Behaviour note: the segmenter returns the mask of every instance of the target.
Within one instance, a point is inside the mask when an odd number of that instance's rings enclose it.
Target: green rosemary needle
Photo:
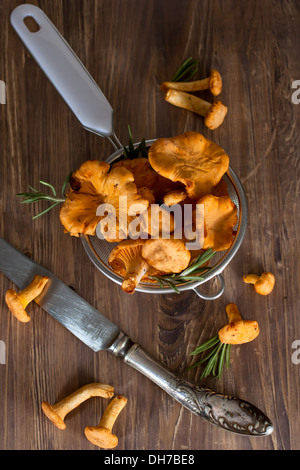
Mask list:
[[[210,375],[216,376],[219,378],[221,377],[224,366],[229,367],[230,363],[231,344],[222,343],[217,335],[208,340],[204,343],[199,346],[193,351],[189,355],[196,355],[206,351],[211,350],[208,354],[199,361],[194,364],[187,369],[190,370],[201,365],[206,362],[207,363],[201,375],[200,380],[205,377],[207,377]]]
[[[47,187],[51,190],[50,194],[47,194],[34,188],[29,185],[28,186],[31,192],[27,192],[19,193],[15,196],[19,197],[23,197],[23,201],[19,201],[24,204],[35,203],[35,202],[44,201],[52,202],[52,204],[44,210],[33,216],[33,220],[43,215],[52,209],[59,204],[65,201],[66,197],[65,194],[65,190],[71,176],[72,172],[70,172],[63,184],[61,191],[62,197],[58,197],[57,192],[52,184],[48,183],[44,181],[40,181],[40,184]]]
[[[160,287],[164,287],[166,285],[172,288],[176,293],[180,293],[180,292],[176,284],[181,284],[185,282],[194,281],[200,281],[204,279],[198,274],[202,274],[212,268],[206,267],[202,267],[206,262],[214,256],[215,252],[208,248],[204,253],[200,255],[184,270],[180,274],[175,274],[159,276],[148,276],[152,279],[155,280],[159,283]]]
[[[171,80],[173,82],[184,81],[188,81],[195,75],[198,70],[197,63],[192,57],[189,57],[188,59],[184,61],[180,67],[178,69]]]
[[[128,126],[129,138],[129,142],[127,147],[123,147],[124,151],[124,155],[126,158],[133,159],[139,157],[140,155],[145,158],[148,158],[146,147],[146,145],[145,138],[143,138],[139,145],[135,147],[133,141],[131,130],[129,124]]]

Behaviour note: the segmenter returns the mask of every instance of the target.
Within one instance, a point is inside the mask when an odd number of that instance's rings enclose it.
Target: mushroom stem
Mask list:
[[[111,401],[105,410],[103,415],[97,427],[86,427],[84,431],[87,439],[95,445],[102,448],[107,449],[112,448],[117,446],[118,442],[118,437],[112,433],[112,429],[118,416],[127,403],[127,398],[121,395],[118,395]]]
[[[127,293],[134,293],[136,288],[149,269],[149,267],[150,267],[146,261],[143,261],[139,260],[139,263],[134,264],[128,272],[127,272],[125,277],[122,283],[122,290],[126,292]]]
[[[165,96],[165,100],[170,103],[174,105],[194,112],[204,117],[205,117],[212,104],[200,98],[185,92],[172,89],[168,89]]]
[[[127,398],[123,397],[125,396],[118,395],[115,399],[111,401],[109,405],[107,407],[100,421],[99,425],[101,428],[101,426],[111,431],[114,425],[117,418],[127,402]]]
[[[259,276],[257,275],[252,274],[248,274],[248,275],[243,276],[243,281],[246,283],[254,284],[259,280]]]
[[[6,293],[5,298],[7,304],[11,312],[18,320],[22,322],[26,322],[30,321],[30,316],[26,313],[25,309],[29,304],[32,301],[38,297],[41,293],[49,280],[49,278],[45,276],[35,275],[33,279],[29,285],[24,289],[17,294],[13,289],[9,289]]]
[[[205,90],[209,89],[214,96],[220,95],[222,88],[222,80],[221,76],[218,71],[212,69],[210,76],[206,78],[200,80],[196,80],[188,82],[163,82],[160,87],[163,92],[167,91],[167,89],[171,89],[188,92],[192,92]]]
[[[64,420],[66,415],[77,407],[82,403],[88,399],[92,397],[97,397],[110,398],[114,395],[114,390],[112,386],[100,383],[92,383],[84,386],[80,388],[57,403],[52,405],[45,401],[42,402],[42,407],[43,411],[50,421],[54,424],[60,429],[65,429],[66,427]]]
[[[241,321],[242,319],[241,315],[236,304],[232,303],[231,303],[227,305],[225,309],[228,317],[229,323],[231,323],[237,321]]]
[[[19,300],[22,304],[24,308],[25,309],[29,303],[37,297],[41,293],[49,279],[48,277],[36,275],[28,286],[23,290],[17,294]]]
[[[178,90],[168,89],[165,95],[165,100],[170,103],[178,107],[186,109],[200,115],[204,118],[204,123],[209,129],[214,130],[222,124],[227,113],[227,107],[220,102],[222,101],[215,101],[214,103],[210,103],[194,95]]]

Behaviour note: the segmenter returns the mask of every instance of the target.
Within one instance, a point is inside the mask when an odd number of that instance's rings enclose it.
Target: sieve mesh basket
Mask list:
[[[202,298],[208,300],[212,300],[221,296],[224,290],[224,280],[221,274],[225,268],[236,254],[243,240],[247,225],[248,217],[248,213],[246,197],[241,183],[238,177],[230,166],[223,179],[226,184],[228,193],[232,201],[237,206],[237,222],[234,228],[235,234],[233,242],[229,248],[224,251],[216,252],[214,256],[210,261],[210,269],[206,273],[202,275],[200,281],[190,281],[175,285],[180,292],[192,289]],[[122,284],[123,278],[114,272],[108,263],[109,254],[118,243],[112,243],[94,236],[81,235],[81,239],[85,250],[90,259],[99,270],[112,281],[120,285]],[[161,287],[158,283],[148,282],[140,282],[135,290],[139,292],[159,294],[163,294],[174,293],[174,290],[168,286]],[[208,295],[201,292],[198,288],[203,284],[211,280],[216,277],[219,279],[219,287],[218,292],[212,295]],[[106,161],[111,164],[119,159],[123,156],[123,148],[113,153]],[[149,148],[155,140],[146,141],[146,147]]]

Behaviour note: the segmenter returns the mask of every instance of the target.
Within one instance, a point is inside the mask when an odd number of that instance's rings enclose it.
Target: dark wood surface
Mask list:
[[[254,342],[233,348],[230,367],[220,379],[210,378],[201,382],[215,390],[247,400],[266,412],[274,424],[275,431],[269,437],[251,438],[224,431],[193,415],[147,379],[106,352],[94,353],[35,304],[30,307],[31,322],[21,324],[8,312],[4,300],[5,291],[14,285],[0,274],[0,340],[6,344],[6,364],[0,364],[0,448],[4,450],[98,450],[84,438],[83,427],[97,424],[107,402],[101,399],[90,399],[66,417],[66,431],[57,430],[44,416],[40,406],[43,400],[55,403],[81,386],[96,381],[112,384],[116,392],[128,396],[128,404],[118,419],[115,430],[119,438],[118,450],[295,450],[300,448],[299,365],[292,362],[293,342],[300,339],[299,304],[299,140],[300,106],[292,103],[292,82],[300,78],[299,46],[300,38],[300,3],[296,0],[202,0],[52,0],[30,1],[41,7],[61,32],[95,79],[114,109],[116,135],[127,145],[129,123],[135,141],[179,134],[189,129],[200,132],[226,149],[232,166],[243,183],[249,206],[249,224],[242,246],[224,273],[226,288],[222,297],[214,301],[203,301],[193,292],[157,296],[138,293],[128,295],[97,271],[86,255],[80,240],[63,233],[57,209],[34,221],[35,208],[20,204],[15,195],[42,179],[59,188],[68,172],[90,158],[105,159],[114,151],[109,143],[83,129],[21,43],[10,24],[10,13],[19,1],[2,0],[0,4],[0,79],[6,83],[6,104],[1,104],[0,169],[0,235],[54,273],[117,324],[152,355],[185,378],[198,381],[202,370],[185,371],[191,361],[188,354],[196,345],[210,337],[226,320],[225,307],[230,301],[237,304],[244,318],[258,320],[261,332]],[[198,79],[207,76],[211,68],[218,68],[223,78],[222,100],[228,107],[228,115],[220,129],[209,131],[199,116],[171,106],[164,101],[158,84],[170,78],[180,63],[190,55],[199,61]],[[270,270],[276,275],[276,288],[270,296],[261,297],[241,281],[244,273]]]

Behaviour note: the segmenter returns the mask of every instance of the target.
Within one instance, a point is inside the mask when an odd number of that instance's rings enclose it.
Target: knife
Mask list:
[[[16,249],[0,236],[0,271],[20,289],[24,289],[36,274],[47,276],[49,280],[43,292],[35,300],[43,309],[95,352],[106,350],[147,377],[194,414],[200,416],[209,422],[231,432],[252,436],[267,436],[273,432],[273,426],[269,418],[261,411],[250,403],[237,398],[217,393],[212,390],[187,381],[178,376],[148,355],[139,344],[134,342],[117,326],[49,271]]]

